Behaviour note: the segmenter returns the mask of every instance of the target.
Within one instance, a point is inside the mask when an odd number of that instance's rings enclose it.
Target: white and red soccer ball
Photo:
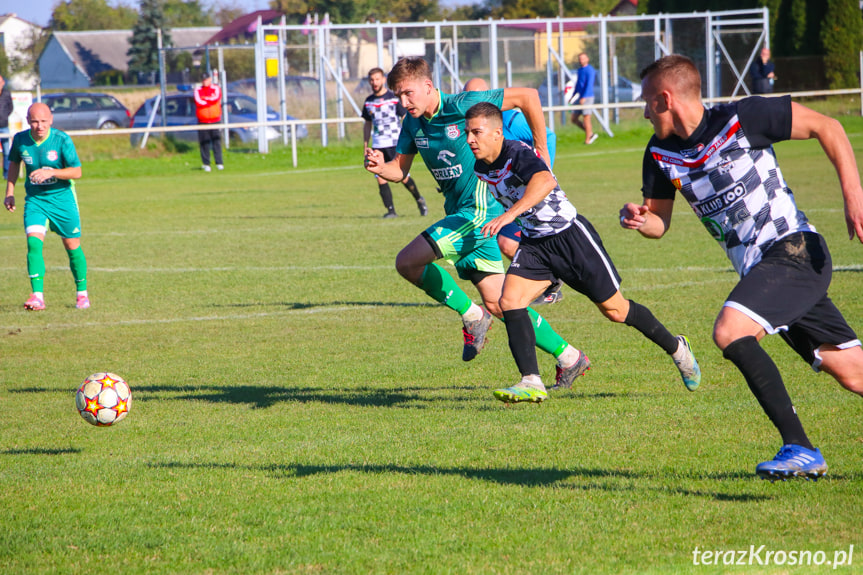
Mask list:
[[[115,374],[107,372],[100,372],[92,375],[85,379],[76,393],[76,407],[80,415],[89,423],[96,426],[109,426],[120,421],[126,417],[131,407],[132,397],[129,385],[123,378]]]

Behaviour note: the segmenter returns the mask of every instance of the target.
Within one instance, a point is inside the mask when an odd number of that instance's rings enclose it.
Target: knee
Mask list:
[[[727,346],[744,336],[742,334],[736,333],[718,323],[714,325],[712,337],[715,344],[720,350],[724,350]]]
[[[627,312],[620,309],[602,309],[601,311],[606,318],[615,323],[625,323],[627,316]]]
[[[508,259],[512,260],[519,246],[519,242],[513,240],[509,238],[499,235],[498,238],[498,245],[500,250]]]
[[[415,261],[402,251],[397,255],[395,265],[397,272],[406,279],[415,283],[421,280],[423,266],[418,266]]]
[[[497,301],[484,301],[485,306],[489,313],[499,319],[503,318],[503,308],[501,304]]]

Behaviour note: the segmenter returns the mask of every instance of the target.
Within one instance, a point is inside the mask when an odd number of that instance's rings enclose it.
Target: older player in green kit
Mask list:
[[[36,311],[45,309],[43,290],[45,266],[42,250],[45,236],[48,229],[60,235],[68,255],[77,290],[76,307],[82,309],[90,307],[87,289],[87,263],[80,244],[81,226],[76,194],[73,180],[82,178],[81,164],[71,138],[64,132],[51,128],[53,119],[51,111],[45,104],[36,103],[29,108],[27,118],[30,129],[16,134],[12,142],[4,205],[8,211],[15,212],[14,190],[23,164],[26,170],[24,224],[27,241],[27,265],[33,293],[24,305],[25,309]]]
[[[487,238],[480,232],[486,223],[503,213],[503,209],[490,193],[486,184],[478,180],[473,170],[475,159],[465,140],[465,111],[478,102],[489,101],[505,109],[517,107],[523,111],[533,134],[536,151],[548,162],[545,125],[537,91],[529,88],[513,88],[448,95],[434,87],[430,65],[422,58],[408,57],[398,61],[388,76],[389,85],[407,111],[397,145],[395,158],[387,162],[379,151],[370,148],[366,153],[366,169],[389,181],[400,181],[409,173],[414,157],[419,154],[441,188],[446,216],[428,228],[401,250],[396,259],[396,268],[403,277],[419,287],[432,298],[459,313],[462,318],[464,339],[463,360],[470,361],[482,350],[493,316],[502,317],[499,303],[504,277],[504,268],[495,238]],[[557,383],[567,388],[590,364],[579,360],[584,355],[568,344],[534,310],[528,310],[537,338],[537,346],[558,359]],[[434,261],[443,258],[453,263],[460,278],[472,282],[480,293],[486,309],[474,303],[451,276]]]

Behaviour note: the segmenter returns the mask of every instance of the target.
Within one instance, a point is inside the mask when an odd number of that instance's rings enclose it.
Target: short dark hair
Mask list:
[[[370,77],[375,74],[379,74],[383,76],[387,76],[386,75],[382,68],[378,67],[374,67],[368,71],[367,77]]]
[[[395,90],[396,86],[404,80],[426,80],[433,81],[431,65],[422,57],[404,57],[396,62],[387,78],[388,86],[391,90]]]
[[[682,55],[672,54],[661,58],[644,68],[640,74],[640,79],[648,78],[652,81],[657,80],[671,84],[682,94],[697,97],[701,97],[701,77],[697,68],[692,60]]]
[[[494,104],[487,102],[479,102],[468,109],[465,115],[465,122],[474,118],[481,117],[491,120],[496,125],[502,125],[503,123],[501,110]]]

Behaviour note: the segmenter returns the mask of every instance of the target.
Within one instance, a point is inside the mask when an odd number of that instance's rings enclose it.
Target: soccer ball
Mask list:
[[[131,408],[132,398],[129,386],[123,378],[115,374],[101,371],[86,378],[76,393],[76,406],[79,413],[88,423],[97,426],[109,426],[125,418]]]

